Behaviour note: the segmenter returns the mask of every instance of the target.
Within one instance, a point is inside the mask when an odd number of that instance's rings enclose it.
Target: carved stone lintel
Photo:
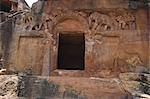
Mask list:
[[[47,30],[52,31],[52,28],[54,28],[54,26],[60,23],[65,19],[71,19],[69,18],[75,19],[81,22],[85,26],[86,30],[90,30],[93,34],[95,32],[106,31],[123,30],[135,30],[136,28],[136,19],[133,13],[130,12],[125,10],[119,10],[115,12],[111,11],[104,14],[105,13],[96,12],[90,13],[90,14],[86,12],[82,11],[66,11],[68,12],[59,11],[62,13],[58,13],[58,15],[53,16],[53,14],[51,15],[44,15],[42,18],[42,19],[41,23],[35,23],[32,16],[33,15],[27,14],[23,16],[23,21],[25,25],[25,29],[28,30],[32,30],[43,31]]]

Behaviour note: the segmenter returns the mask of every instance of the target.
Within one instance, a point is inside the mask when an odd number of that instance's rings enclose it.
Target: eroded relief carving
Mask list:
[[[50,24],[58,24],[56,23],[60,21],[58,21],[61,17],[63,20],[63,17],[73,18],[77,19],[87,26],[88,26],[89,30],[92,32],[110,31],[121,30],[135,30],[136,28],[136,19],[134,13],[124,10],[119,10],[115,12],[114,11],[110,11],[104,14],[104,13],[99,12],[95,12],[91,13],[82,11],[69,11],[67,12],[63,11],[59,11],[59,13],[55,13],[51,15],[45,15],[41,18],[41,22],[39,23],[35,23],[33,19],[32,15],[27,14],[23,16],[23,20],[24,24],[26,30],[36,30],[38,31],[51,30],[52,25]],[[88,22],[87,24],[85,23],[83,19],[87,20]]]
[[[111,30],[115,30],[115,28],[116,22],[112,20],[113,19],[109,16],[104,14],[101,14],[97,12],[94,13],[89,16],[89,21],[90,29],[93,31],[104,31]]]
[[[96,12],[92,13],[89,17],[89,24],[91,31],[108,31],[112,30],[110,31],[117,30],[132,30],[136,29],[136,19],[134,15],[128,12],[124,13],[120,14],[122,15],[117,15],[116,13],[112,14],[113,13],[103,14],[102,14],[98,12]]]
[[[51,24],[52,18],[48,16],[44,17],[41,23],[36,23],[32,28],[32,30],[36,30],[41,31],[42,30],[43,31],[51,28]]]
[[[114,68],[118,69],[116,68],[118,68],[120,72],[127,72],[134,71],[134,69],[138,66],[144,66],[144,64],[141,57],[139,53],[128,52],[123,49],[120,50],[122,51],[117,53],[115,58],[114,59],[114,63],[113,64]]]
[[[44,35],[43,45],[49,43],[50,41],[53,47],[56,47],[57,43],[58,31],[56,30],[52,30],[54,29],[56,25],[60,23],[66,19],[70,19],[69,18],[77,20],[85,25],[85,29],[89,32],[86,33],[90,35],[91,36],[87,36],[86,40],[87,48],[87,52],[91,53],[93,51],[93,47],[95,43],[99,45],[103,44],[102,43],[103,34],[99,34],[99,37],[95,38],[97,33],[105,31],[126,30],[124,29],[130,30],[135,29],[136,20],[134,14],[130,13],[132,12],[125,11],[121,11],[115,12],[111,11],[104,13],[100,12],[92,12],[76,11],[66,11],[68,12],[63,11],[59,11],[59,13],[55,13],[51,15],[43,15],[43,17],[41,19],[41,23],[35,23],[31,14],[26,14],[23,16],[23,20],[26,31],[27,30],[32,31],[30,30],[41,31]],[[87,23],[85,22],[86,20],[87,22]],[[57,48],[53,48],[55,49]]]
[[[30,31],[34,30],[39,31],[43,31],[49,29],[51,29],[51,25],[52,17],[50,16],[43,16],[41,22],[38,23],[33,20],[34,19],[32,14],[30,13],[27,13],[23,14],[21,19],[20,22],[19,21],[17,22],[22,24],[21,25],[23,26],[24,30]]]
[[[132,30],[133,28],[133,31],[136,27],[135,26],[135,16],[134,16],[129,13],[127,13],[123,15],[119,15],[115,18],[118,24],[118,29],[121,30],[126,30],[124,29],[128,30]]]
[[[16,20],[17,25],[22,27],[20,28],[23,28],[23,30],[27,30],[30,31],[32,26],[33,18],[31,14],[32,13],[27,12],[23,13],[22,13],[20,21],[19,18]]]

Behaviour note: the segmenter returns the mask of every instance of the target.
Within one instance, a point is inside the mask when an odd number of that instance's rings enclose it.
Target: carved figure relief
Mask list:
[[[116,19],[116,20],[118,24],[118,29],[121,30],[130,29],[128,30],[135,29],[135,16],[132,15],[128,13],[125,13],[127,14],[117,16]]]
[[[96,31],[100,30],[101,31],[114,30],[115,28],[114,24],[116,24],[115,21],[112,20],[111,17],[108,16],[108,15],[97,13],[99,12],[96,12],[92,14],[89,16],[89,24],[90,28],[92,31]]]
[[[52,21],[51,17],[47,17],[43,18],[43,19],[41,23],[36,23],[32,28],[32,30],[38,30],[38,31],[42,30],[46,30],[51,28],[51,21]]]
[[[42,16],[41,21],[41,23],[35,23],[33,19],[32,15],[27,14],[23,15],[23,21],[25,25],[24,25],[26,30],[35,30],[39,31],[50,30],[52,22],[54,24],[58,24],[56,23],[60,18],[65,17],[70,17],[79,19],[79,21],[84,21],[83,19],[87,20],[88,22],[87,24],[83,22],[86,26],[84,27],[88,26],[90,31],[95,32],[106,31],[123,30],[132,30],[136,29],[136,19],[134,15],[135,14],[125,10],[121,11],[123,10],[116,12],[111,11],[104,14],[104,13],[99,12],[95,12],[91,13],[82,11],[67,11],[69,12],[62,11],[58,11],[61,12],[54,16],[53,14],[51,15],[46,15]]]
[[[107,14],[102,14],[98,12],[96,12],[92,13],[89,17],[89,24],[91,31],[108,31],[112,30],[110,31],[115,30],[134,30],[136,27],[136,19],[134,15],[128,12],[120,14],[121,15],[117,15],[115,12],[112,16],[111,14],[112,14],[111,12]]]
[[[134,71],[134,68],[136,68],[136,66],[143,66],[144,65],[140,55],[139,53],[131,53],[127,52],[122,49],[122,53],[121,51],[120,54],[119,53],[115,59],[114,57],[114,64],[113,62],[114,68],[119,68],[119,71],[124,72]]]
[[[22,22],[25,28],[25,30],[31,30],[33,18],[31,14],[30,13],[26,13],[22,15]]]

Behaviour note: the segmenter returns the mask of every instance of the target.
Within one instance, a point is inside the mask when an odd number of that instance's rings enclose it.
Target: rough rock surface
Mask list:
[[[124,89],[120,88],[122,87],[117,83],[116,79],[108,79],[92,78],[74,77],[48,77],[30,76],[26,76],[24,80],[22,82],[22,86],[25,87],[21,89],[23,90],[19,90],[19,97],[24,97],[28,99],[32,99],[33,98],[38,99],[36,98],[45,99],[132,99],[132,97],[127,91],[126,93]]]
[[[38,0],[38,2],[34,3],[31,12],[24,6],[18,5],[23,10],[12,13],[0,13],[2,17],[0,20],[0,54],[2,61],[0,63],[8,72],[17,73],[28,71],[28,74],[22,74],[18,76],[12,75],[4,75],[0,76],[0,98],[13,99],[17,98],[17,92],[19,97],[24,97],[28,99],[35,99],[33,98],[42,99],[56,98],[87,99],[118,99],[145,98],[149,99],[150,89],[150,75],[148,73],[147,69],[150,64],[150,49],[149,25],[150,15],[148,0]],[[74,35],[84,34],[82,46],[85,46],[82,50],[83,54],[82,53],[83,58],[82,61],[84,65],[84,70],[68,70],[63,67],[66,70],[61,70],[59,64],[58,65],[60,46],[64,44],[59,42],[61,39],[61,35]],[[75,48],[71,50],[67,47],[63,47],[69,51],[60,54],[63,56],[68,54],[69,52],[74,54],[75,56],[79,54]],[[77,59],[68,57],[66,62],[77,61]],[[71,46],[75,44],[78,39],[74,39],[68,43],[72,42]],[[72,63],[73,67],[78,65]],[[127,72],[137,72],[135,73],[125,73]],[[66,46],[68,42],[64,45]]]
[[[130,93],[131,93],[134,98],[135,99],[150,99],[150,74],[138,73],[122,73],[124,74],[120,74],[121,86]]]
[[[38,0],[38,2],[34,3],[31,12],[20,12],[14,13],[10,19],[1,23],[0,28],[1,37],[0,44],[1,45],[0,51],[3,55],[4,61],[4,65],[6,65],[7,69],[22,72],[28,69],[31,69],[34,75],[45,76],[53,75],[56,76],[63,76],[65,75],[73,77],[76,76],[82,77],[89,76],[109,78],[118,76],[120,73],[129,72],[142,71],[146,68],[148,68],[149,62],[149,31],[149,17],[148,15],[149,11],[148,0],[81,0]],[[84,40],[85,49],[82,61],[84,61],[84,71],[71,72],[66,70],[67,71],[59,71],[63,73],[61,74],[57,73],[56,70],[59,66],[58,67],[59,52],[59,48],[62,44],[59,43],[60,35],[66,35],[69,34],[69,35],[76,34],[84,34],[85,39]],[[78,60],[73,58],[68,58],[69,62]],[[77,53],[76,50],[69,50],[68,46],[66,49],[74,53]],[[78,40],[75,40],[70,43],[74,43]],[[67,54],[64,51],[63,56]],[[136,69],[138,65],[140,68]]]
[[[18,90],[17,91],[18,87],[17,89],[18,86],[18,79],[19,81],[18,76],[12,75],[0,75],[0,99],[18,99],[17,96],[18,92],[17,94]]]
[[[91,78],[75,77],[53,77],[33,76],[21,73],[18,76],[14,75],[1,75],[0,78],[0,99],[19,99],[17,98],[24,99],[51,99],[63,99],[92,99],[150,99],[150,74],[134,73],[126,73],[120,74],[119,79],[115,78],[111,78],[109,79],[90,77]]]

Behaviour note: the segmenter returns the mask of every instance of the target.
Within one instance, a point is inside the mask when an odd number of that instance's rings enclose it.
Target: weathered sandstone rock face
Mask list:
[[[150,84],[149,69],[150,64],[149,52],[150,54],[149,43],[149,11],[148,0],[75,0],[40,0],[34,4],[33,3],[32,11],[26,9],[26,8],[16,12],[10,13],[0,13],[1,17],[0,22],[0,69],[3,67],[7,74],[18,74],[18,76],[4,75],[0,76],[0,98],[13,99],[17,98],[38,99],[49,99],[53,98],[74,99],[131,99],[133,98],[138,99],[142,98],[149,99]],[[20,5],[23,8],[23,5]]]
[[[2,47],[0,52],[3,53],[4,63],[9,71],[22,71],[31,70],[33,75],[43,75],[47,76],[51,75],[66,76],[83,76],[106,77],[117,77],[120,73],[129,72],[137,72],[135,71],[145,72],[149,65],[149,26],[148,28],[149,20],[149,10],[148,1],[137,0],[136,2],[131,0],[123,1],[125,0],[81,0],[83,1],[75,0],[60,0],[62,1],[55,0],[51,0],[43,1],[39,0],[38,2],[33,5],[31,12],[22,12],[17,14],[12,17],[10,23],[6,22],[1,25],[1,43]],[[67,69],[75,70],[72,72]]]
[[[119,79],[115,78],[104,79],[100,78],[90,77],[91,78],[75,77],[50,77],[36,76],[32,76],[27,73],[19,73],[18,76],[14,75],[1,75],[0,78],[1,83],[0,84],[0,98],[3,99],[35,99],[39,98],[50,99],[91,99],[119,99],[149,99],[150,95],[150,88],[149,83],[150,85],[150,76],[149,74],[139,73],[126,73],[120,74]]]
[[[23,97],[29,99],[41,98],[48,99],[94,99],[92,98],[97,99],[132,99],[132,96],[123,89],[121,87],[117,82],[117,80],[113,79],[109,80],[111,79],[88,78],[76,77],[45,77],[25,76],[27,77],[23,76],[27,79],[22,80],[23,86],[24,88],[21,90],[19,90],[19,97]]]
[[[111,99],[142,99],[140,98],[149,99],[149,75],[147,74],[130,73],[120,74],[120,79],[105,79],[90,77],[92,78],[72,77],[50,77],[32,76],[24,74],[19,74],[19,76],[9,75],[1,76],[0,78],[4,80],[2,81],[1,86],[1,97],[6,99],[11,98],[15,99],[22,98],[28,99],[43,98],[47,99],[51,98],[58,99],[56,98],[73,99]],[[146,80],[141,80],[144,79]]]

